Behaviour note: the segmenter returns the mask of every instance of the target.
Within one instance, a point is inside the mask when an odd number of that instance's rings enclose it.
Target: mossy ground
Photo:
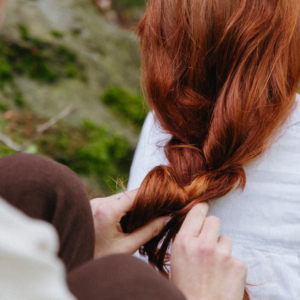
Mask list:
[[[0,110],[4,117],[0,123],[1,131],[18,143],[22,143],[33,136],[38,126],[46,122],[46,119],[31,112],[22,93],[15,80],[15,76],[26,76],[35,81],[51,84],[63,79],[76,77],[85,80],[84,68],[80,63],[74,53],[65,47],[54,45],[32,38],[28,29],[23,25],[19,25],[19,33],[22,39],[22,44],[3,37],[0,40],[0,90],[5,97],[11,99],[14,105],[19,108],[18,114],[9,108],[0,98]],[[111,131],[108,127],[96,125],[91,120],[84,120],[80,126],[71,126],[61,123],[52,127],[41,136],[27,151],[51,158],[66,165],[78,174],[97,177],[101,186],[106,195],[115,192],[117,188],[114,181],[118,180],[126,182],[133,154],[133,150],[129,145],[128,141],[120,135]],[[133,95],[121,89],[115,87],[108,89],[101,98],[103,103],[109,107],[117,117],[122,119],[125,123],[135,125],[139,130],[145,117],[145,111],[143,107],[143,99],[138,95]],[[0,142],[0,157],[15,152]],[[51,33],[59,39],[64,36],[56,31]]]
[[[48,130],[27,150],[36,154],[44,156],[55,160],[70,167],[73,171],[80,175],[97,177],[105,194],[115,193],[118,190],[115,181],[119,180],[125,183],[128,178],[128,172],[133,156],[133,151],[130,147],[126,139],[115,133],[111,133],[109,129],[105,127],[97,125],[86,119],[80,127],[75,127],[60,123],[52,127]],[[32,136],[35,132],[38,126],[46,122],[44,118],[39,117],[30,112],[24,112],[16,113],[12,111],[7,111],[4,115],[1,126],[1,131],[8,136],[13,137],[14,141],[21,144]],[[0,157],[15,152],[0,142]]]
[[[83,65],[78,60],[76,54],[64,46],[59,46],[48,43],[35,38],[31,37],[29,30],[25,25],[19,24],[19,33],[23,43],[13,41],[6,37],[0,37],[0,89],[4,97],[11,98],[15,105],[21,107],[25,106],[26,102],[24,98],[21,89],[16,85],[15,76],[27,76],[33,80],[45,83],[52,84],[64,78],[77,78],[86,79]],[[52,32],[58,39],[63,36],[57,31]]]
[[[115,115],[117,118],[121,119],[124,123],[128,125],[132,125],[132,127],[138,134],[140,131],[142,126],[147,115],[148,110],[144,103],[143,96],[137,94],[133,94],[123,89],[116,87],[110,87],[104,94],[100,96],[100,101],[106,105]]]
[[[48,36],[52,37],[53,43],[32,35],[26,24],[16,24],[19,37],[12,38],[9,34],[5,36],[0,36],[0,132],[20,144],[27,140],[35,133],[37,128],[48,120],[38,112],[32,113],[35,103],[27,93],[25,98],[19,79],[23,77],[43,86],[53,87],[70,80],[79,81],[88,87],[89,79],[86,63],[78,53],[69,48],[69,44],[64,42],[68,35],[80,37],[81,31],[74,28],[71,33],[54,30],[48,30]],[[45,132],[27,151],[53,159],[66,165],[78,174],[95,179],[100,183],[103,193],[95,196],[105,196],[115,192],[119,189],[114,181],[127,181],[134,150],[133,145],[112,127],[99,125],[87,119],[76,125],[69,125],[65,122],[60,122]],[[130,87],[128,91],[119,87],[115,84],[106,90],[100,97],[101,101],[121,123],[129,127],[135,137],[139,133],[147,111],[144,106],[143,96],[129,91],[136,90]],[[138,5],[144,5],[144,1],[116,0],[113,8],[125,14]],[[0,141],[0,157],[15,152]],[[126,58],[129,62],[125,69],[132,67],[134,72],[138,75],[139,63],[138,59],[130,61]],[[117,49],[122,49],[120,41],[115,41],[118,45]],[[94,191],[87,187],[91,195],[95,195]],[[99,93],[95,93],[94,101],[98,106],[96,98]],[[99,108],[104,106],[99,103]],[[131,76],[128,81],[132,81]],[[123,87],[128,85],[122,84]]]

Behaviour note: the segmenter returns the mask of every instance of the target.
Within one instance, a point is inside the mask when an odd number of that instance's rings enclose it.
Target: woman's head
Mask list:
[[[168,245],[175,236],[186,214],[196,203],[220,198],[237,186],[244,188],[246,181],[244,166],[259,156],[269,146],[277,131],[289,115],[293,107],[300,76],[300,1],[294,0],[150,0],[146,15],[138,27],[143,58],[144,83],[150,106],[163,129],[173,136],[164,149],[170,165],[156,167],[147,175],[138,193],[134,209],[123,220],[123,227],[130,232],[159,216],[173,214],[172,218],[161,235],[147,244],[143,249],[149,256],[151,262],[162,270]],[[165,234],[164,240],[160,250],[155,250]]]
[[[205,150],[205,142],[216,137],[215,126],[211,127],[213,119],[222,111],[221,122],[224,131],[231,136],[235,134],[237,138],[231,146],[230,154],[245,136],[246,127],[250,125],[246,121],[257,125],[259,116],[254,116],[257,111],[265,121],[269,121],[273,124],[279,120],[266,120],[272,113],[271,109],[278,109],[279,101],[287,102],[290,96],[294,97],[300,74],[300,64],[299,1],[273,0],[167,0],[161,1],[151,0],[146,15],[139,27],[141,43],[146,90],[150,105],[164,129],[186,144],[192,144]],[[220,167],[214,155],[213,162],[208,158],[209,167],[214,168]],[[289,110],[288,104],[284,102],[284,110]],[[265,123],[261,130],[265,132]],[[236,126],[240,121],[242,126]],[[224,150],[229,150],[227,144]]]

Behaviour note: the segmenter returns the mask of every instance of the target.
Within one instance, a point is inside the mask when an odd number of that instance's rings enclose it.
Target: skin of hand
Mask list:
[[[246,265],[241,261],[231,256],[232,248],[232,243],[230,238],[226,236],[219,236],[221,225],[221,221],[216,217],[209,217],[205,218],[208,211],[208,206],[205,202],[196,205],[188,214],[173,244],[171,254],[171,280],[183,293],[188,300],[243,300],[247,270]]]
[[[170,217],[164,217],[158,218],[136,231],[130,234],[125,234],[122,229],[120,223],[121,219],[132,207],[137,190],[136,190],[118,194],[105,198],[97,198],[90,201],[94,221],[94,225],[96,237],[95,250],[94,257],[95,259],[106,255],[118,253],[133,254],[143,245],[159,234]]]

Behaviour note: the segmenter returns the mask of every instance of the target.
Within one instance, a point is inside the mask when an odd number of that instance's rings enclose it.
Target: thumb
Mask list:
[[[161,232],[165,225],[171,218],[172,217],[168,217],[164,216],[166,217],[161,217],[154,220],[149,223],[143,227],[137,230],[131,234],[127,237],[129,242],[132,247],[132,254],[133,254],[141,247],[155,237]]]

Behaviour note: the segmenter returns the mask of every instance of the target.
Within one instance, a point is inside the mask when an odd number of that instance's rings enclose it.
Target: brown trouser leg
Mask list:
[[[156,272],[153,268],[137,258],[127,255],[113,255],[98,259],[98,261],[90,262],[69,273],[67,281],[71,292],[76,296],[78,300],[185,300],[184,296],[177,288],[161,275]]]
[[[68,275],[69,287],[78,300],[124,300],[128,299],[135,300],[184,300],[182,294],[170,283],[145,263],[131,256],[121,255],[110,256],[94,261],[92,260],[94,248],[95,238],[92,215],[87,194],[83,185],[76,175],[66,167],[51,160],[28,154],[15,154],[6,156],[0,159],[0,195],[11,204],[31,217],[49,222],[56,228],[60,241],[60,247],[59,256],[65,264],[68,271],[74,270]]]
[[[0,159],[0,196],[32,218],[40,219],[50,223],[56,228],[60,242],[60,250],[58,255],[64,262],[68,271],[93,258],[95,238],[94,233],[93,220],[87,193],[83,185],[76,175],[68,168],[54,161],[33,155],[27,154],[15,154],[6,156]]]

